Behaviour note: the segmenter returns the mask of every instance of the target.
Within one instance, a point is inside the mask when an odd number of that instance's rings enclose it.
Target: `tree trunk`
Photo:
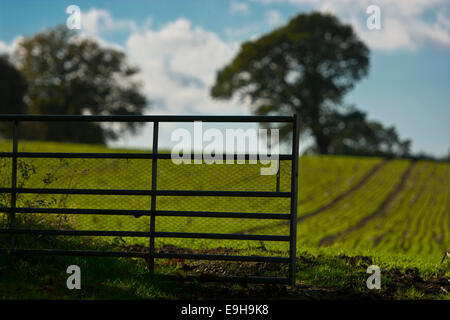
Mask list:
[[[329,154],[329,139],[324,135],[320,129],[317,129],[313,131],[313,134],[315,138],[316,144],[320,154]]]

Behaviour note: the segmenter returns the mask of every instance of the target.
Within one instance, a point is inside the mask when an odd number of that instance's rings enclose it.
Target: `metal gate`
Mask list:
[[[135,116],[71,116],[49,115],[0,115],[0,123],[12,123],[11,151],[1,150],[0,157],[8,162],[8,184],[0,186],[0,194],[9,195],[8,201],[0,209],[8,218],[8,224],[0,230],[0,234],[10,234],[10,245],[0,249],[2,254],[26,254],[121,257],[139,257],[148,259],[151,273],[154,268],[154,259],[214,260],[264,262],[288,264],[288,273],[287,277],[269,276],[221,276],[213,279],[217,281],[275,282],[295,284],[296,264],[298,170],[298,129],[296,116]],[[280,191],[280,172],[274,177],[274,191],[196,190],[165,190],[158,187],[158,160],[171,159],[171,153],[158,153],[159,124],[167,122],[193,122],[196,121],[216,123],[292,123],[292,153],[279,155],[279,160],[290,160],[290,191]],[[129,153],[105,152],[24,152],[19,150],[19,131],[21,124],[27,122],[95,122],[99,123],[116,122],[153,122],[152,152]],[[48,188],[39,188],[18,185],[18,160],[31,159],[87,159],[144,159],[151,162],[151,188],[146,189]],[[269,235],[237,233],[185,232],[156,231],[156,217],[185,217],[269,220],[274,221],[285,220],[289,231],[287,235]],[[148,231],[101,230],[79,230],[27,228],[18,228],[15,222],[17,214],[57,214],[74,216],[93,215],[122,216],[147,217]],[[169,238],[192,239],[222,239],[248,241],[286,242],[288,246],[288,256],[277,256],[195,253],[161,252],[155,246],[155,239],[167,239]],[[252,207],[253,212],[208,211],[190,210],[186,211],[170,210],[161,210],[157,208],[157,198],[166,196],[179,198],[188,197],[243,197],[247,199],[258,198],[283,198],[289,200],[289,213],[271,213],[259,212],[262,208]],[[115,251],[45,248],[17,248],[13,240],[18,234],[32,237],[40,235],[106,237],[135,237],[148,240],[148,252]],[[150,207],[144,210],[126,209],[82,208],[47,207],[17,205],[17,197],[22,194],[69,195],[128,196],[149,197]],[[251,154],[233,154],[234,159],[250,159]],[[192,153],[192,160],[197,156]]]

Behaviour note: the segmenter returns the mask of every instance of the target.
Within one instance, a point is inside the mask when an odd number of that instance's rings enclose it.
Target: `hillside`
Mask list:
[[[445,274],[446,265],[440,263],[450,243],[450,178],[449,163],[338,156],[309,156],[300,158],[299,172],[298,243],[297,253],[301,260],[311,254],[318,259],[325,253],[327,264],[336,266],[335,258],[352,256],[364,256],[379,264],[401,269],[416,268],[423,275]],[[151,189],[151,160],[133,159],[36,159],[19,159],[18,186],[28,188]],[[260,176],[259,165],[175,165],[169,160],[158,160],[158,190],[235,190],[274,191],[276,186],[275,176]],[[278,220],[176,217],[156,217],[156,231],[204,232],[287,235],[289,225]],[[217,197],[186,197],[160,196],[157,201],[157,210],[172,210],[289,213],[289,199],[272,199]],[[106,230],[139,231],[149,230],[149,217],[93,215],[67,216],[52,214],[17,214],[20,223],[46,228],[65,228],[81,230]],[[150,196],[72,195],[55,195],[21,194],[18,198],[18,207],[49,207],[113,209],[150,209]],[[287,245],[274,242],[223,240],[162,239],[155,241],[158,248],[192,250],[244,250],[269,255],[273,252],[287,253]],[[100,146],[68,144],[20,142],[19,151],[70,152],[130,152],[130,150],[113,150]],[[108,244],[127,248],[137,245],[148,246],[148,238],[106,238]],[[0,161],[0,187],[10,187],[11,160],[3,157]],[[290,161],[281,161],[280,191],[290,191]],[[317,274],[321,269],[314,268],[299,278],[324,285],[323,279],[317,280]],[[23,235],[16,240],[26,247],[43,246],[40,242],[28,241]],[[0,206],[8,206],[10,194],[0,194]],[[74,245],[55,238],[51,242],[53,247]],[[343,274],[331,282],[334,287],[353,272]],[[10,151],[10,144],[3,142],[0,146],[0,151]],[[358,279],[364,277],[364,270],[358,270]],[[82,240],[79,244],[84,245],[95,242]],[[171,264],[163,266],[170,269]]]
[[[427,161],[387,160],[376,158],[333,156],[301,157],[299,166],[298,235],[300,245],[323,246],[337,245],[354,249],[374,249],[381,252],[411,254],[438,259],[447,250],[450,243],[450,176],[450,163],[439,163]],[[149,189],[151,182],[151,160],[101,159],[21,159],[19,165],[23,162],[35,171],[27,179],[17,180],[24,187],[130,189]],[[275,176],[260,176],[259,165],[175,165],[169,160],[160,160],[158,164],[158,190],[240,190],[273,191],[275,187]],[[289,213],[289,199],[254,199],[199,197],[176,198],[167,196],[158,198],[157,209],[164,210],[235,211],[244,212]],[[236,223],[230,219],[220,218],[211,223],[212,219],[176,217],[157,217],[157,231],[235,232],[269,234],[287,234],[287,226],[273,221],[240,221]],[[151,197],[131,196],[102,196],[90,195],[52,196],[51,202],[46,195],[20,195],[19,202],[23,206],[41,196],[49,207],[123,209],[149,209]],[[77,229],[96,230],[116,229],[125,230],[145,230],[147,223],[143,218],[102,216],[82,216],[72,222]],[[47,143],[35,143],[23,142],[18,151],[107,152],[112,150],[101,146],[93,146]],[[290,161],[281,161],[281,191],[288,191],[290,187]],[[5,187],[10,182],[8,159],[2,159],[2,183]],[[7,147],[4,143],[1,149],[6,151]],[[126,150],[113,150],[121,152],[130,152]]]

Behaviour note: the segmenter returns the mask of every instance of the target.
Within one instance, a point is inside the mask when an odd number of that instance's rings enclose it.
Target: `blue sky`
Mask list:
[[[369,118],[396,127],[401,137],[413,139],[413,152],[425,151],[442,157],[450,150],[450,0],[345,0],[192,0],[188,1],[176,0],[161,1],[149,0],[76,1],[52,0],[27,0],[15,1],[1,0],[0,5],[0,52],[12,52],[20,36],[30,36],[43,29],[65,23],[68,16],[65,9],[70,5],[78,5],[82,11],[82,33],[99,41],[106,46],[114,46],[125,51],[131,62],[141,67],[141,78],[144,92],[153,104],[148,113],[159,114],[249,114],[249,109],[245,102],[232,101],[219,103],[208,96],[208,91],[214,79],[215,72],[233,58],[241,42],[259,36],[287,22],[298,13],[315,10],[331,12],[352,25],[359,36],[371,49],[371,66],[369,76],[358,84],[345,100],[347,104],[352,104],[368,113]],[[382,28],[378,30],[369,30],[366,26],[366,8],[373,3],[380,7]],[[137,140],[145,141],[148,131],[144,132]]]

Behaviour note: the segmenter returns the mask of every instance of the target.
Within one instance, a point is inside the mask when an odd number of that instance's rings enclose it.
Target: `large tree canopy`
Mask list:
[[[127,64],[125,54],[117,50],[101,46],[94,40],[78,36],[63,26],[44,31],[32,37],[22,39],[13,57],[20,70],[28,82],[28,88],[25,98],[27,105],[26,113],[35,114],[54,114],[77,115],[84,114],[107,115],[138,115],[142,113],[147,104],[145,98],[139,91],[139,83],[132,77],[139,71]],[[114,126],[103,127],[94,123],[54,123],[50,125],[43,123],[33,125],[29,124],[21,130],[21,135],[28,139],[33,139],[103,143],[107,138],[114,139],[121,133],[125,131],[135,132],[137,123],[121,123]]]
[[[369,66],[369,50],[357,37],[350,26],[341,23],[336,17],[327,14],[314,13],[310,14],[301,14],[294,18],[286,25],[256,40],[244,43],[237,55],[231,63],[218,72],[216,82],[211,91],[213,97],[227,99],[236,94],[242,98],[249,97],[256,114],[264,115],[277,114],[290,114],[294,112],[299,115],[301,132],[310,134],[314,137],[319,153],[329,153],[336,127],[332,119],[336,116],[345,94],[362,78],[367,75]],[[288,131],[283,129],[280,134]]]

